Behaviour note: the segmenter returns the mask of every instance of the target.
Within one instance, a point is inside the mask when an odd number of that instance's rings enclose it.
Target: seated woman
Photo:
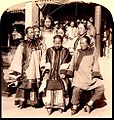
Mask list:
[[[80,103],[80,98],[82,91],[89,91],[94,90],[94,92],[89,102],[84,106],[84,110],[89,113],[91,112],[91,108],[93,107],[93,104],[95,101],[100,99],[104,91],[104,86],[101,81],[102,77],[100,73],[98,61],[98,56],[95,47],[90,47],[90,38],[88,36],[84,36],[80,39],[80,43],[81,49],[77,49],[74,53],[68,70],[67,73],[69,77],[73,77],[72,88],[73,86],[73,91],[71,100],[72,106],[71,111],[71,115],[73,115],[77,113],[79,109]]]
[[[71,57],[70,53],[68,49],[63,47],[62,45],[62,41],[63,39],[60,35],[56,35],[54,36],[53,47],[47,49],[46,54],[46,62],[44,74],[43,80],[39,92],[43,91],[43,87],[44,85],[45,96],[43,96],[43,101],[47,109],[49,114],[51,114],[53,108],[59,108],[60,110],[61,113],[69,103],[69,98],[67,93],[68,91],[68,86],[69,82],[65,75],[66,74],[66,70],[68,67],[69,63],[71,59]]]

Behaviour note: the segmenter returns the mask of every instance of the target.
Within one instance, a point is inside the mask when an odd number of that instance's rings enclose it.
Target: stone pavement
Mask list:
[[[1,117],[4,118],[112,118],[112,59],[111,52],[109,58],[105,57],[99,57],[99,61],[101,72],[103,76],[104,80],[102,81],[105,87],[105,95],[106,99],[105,101],[107,105],[102,106],[95,109],[89,114],[83,111],[83,109],[79,111],[76,115],[71,116],[70,114],[71,110],[69,108],[66,112],[60,113],[58,112],[60,111],[55,111],[50,115],[48,115],[47,110],[46,111],[45,107],[39,108],[34,108],[30,107],[21,109],[17,108],[14,104],[14,94],[13,96],[8,98],[6,97],[2,97],[2,104],[1,113],[2,113]]]

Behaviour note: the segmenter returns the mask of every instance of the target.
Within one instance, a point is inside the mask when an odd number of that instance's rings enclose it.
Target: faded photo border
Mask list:
[[[46,1],[46,4],[50,3],[50,1],[51,1],[51,4],[54,4],[56,1],[57,5],[58,3],[63,4],[69,3],[72,2],[77,2],[90,3],[94,3],[104,7],[105,8],[109,11],[112,17],[111,21],[112,20],[113,20],[111,25],[114,23],[114,0],[98,0],[94,1],[96,0],[0,0],[0,20],[1,20],[3,13],[8,10],[8,8],[12,7],[13,6],[18,4],[23,3],[34,1],[39,2],[37,3],[42,3],[43,1],[44,5]],[[105,63],[103,60],[104,58],[100,61],[104,63],[101,64],[107,64],[106,66],[109,67],[108,69],[107,68],[103,68],[101,69],[106,69],[108,70],[105,71],[109,70],[109,74],[108,72],[105,76],[107,77],[105,78],[108,78],[108,74],[111,75],[112,75],[112,71],[111,70],[112,66],[108,66],[108,64],[109,63]],[[110,75],[109,78],[109,85],[106,86],[106,90],[107,88],[112,90],[109,91],[113,90],[112,89],[111,85],[112,83],[112,79]],[[106,117],[109,117],[110,118],[112,114],[111,112],[113,111],[110,110],[105,111],[108,113],[110,112],[110,115]],[[37,114],[43,115],[43,113],[39,110],[35,110],[40,113]],[[35,114],[32,110],[32,109],[29,110],[34,113],[33,114],[33,116],[31,117],[36,118],[34,117],[38,118],[35,116],[34,115]],[[64,113],[62,117],[65,118],[67,118],[67,115],[66,117]],[[98,117],[102,117],[101,118],[106,115],[103,115],[101,112],[101,116]],[[57,114],[56,117],[59,118],[60,118],[59,114]],[[22,110],[23,113],[27,111],[28,110]],[[86,119],[86,116],[88,119],[88,115],[85,115],[85,116],[83,115]],[[79,114],[77,117],[77,118],[81,118]],[[112,65],[111,61],[109,64]],[[90,115],[89,115],[90,117],[94,117]],[[9,100],[10,101],[11,101],[10,97]],[[50,116],[47,118],[51,118]],[[112,105],[112,103],[109,104]],[[95,115],[96,117],[98,116],[96,115]],[[52,118],[54,118],[53,115]],[[108,93],[111,94],[113,93]],[[1,112],[2,114],[2,109]],[[11,112],[10,110],[9,113]],[[72,118],[71,116],[70,118]],[[112,27],[113,29],[113,26]],[[45,114],[45,111],[44,112]],[[44,117],[45,119],[45,116]]]

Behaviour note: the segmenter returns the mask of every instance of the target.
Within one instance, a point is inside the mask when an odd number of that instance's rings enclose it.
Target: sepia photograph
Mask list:
[[[112,118],[112,35],[114,20],[114,16],[113,1],[111,0],[98,1],[90,0],[20,0],[9,0],[7,1],[1,0],[0,9],[0,37],[1,59],[1,118]]]

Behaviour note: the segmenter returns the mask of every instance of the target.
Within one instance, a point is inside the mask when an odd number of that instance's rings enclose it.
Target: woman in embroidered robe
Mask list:
[[[15,99],[15,105],[21,106],[19,107],[21,108],[29,106],[27,105],[37,106],[38,104],[38,100],[39,96],[38,89],[40,85],[40,64],[42,53],[43,52],[41,48],[42,48],[41,42],[34,39],[34,31],[33,27],[27,27],[26,30],[26,35],[27,39],[25,40],[18,46],[15,54],[10,67],[9,70],[9,76],[16,79],[19,83],[18,82],[17,89]]]
[[[42,90],[43,82],[46,85],[46,86],[44,90],[45,92],[45,96],[43,97],[43,101],[50,115],[52,113],[52,109],[55,108],[59,108],[61,112],[63,111],[68,104],[69,102],[68,92],[68,88],[69,82],[65,75],[66,75],[66,71],[68,67],[69,63],[71,59],[71,56],[69,50],[66,48],[62,47],[62,37],[59,35],[55,35],[54,38],[53,45],[54,43],[53,47],[47,49],[46,54],[46,61],[44,77],[42,85],[41,86],[42,91],[43,89]]]
[[[94,93],[91,98],[89,102],[85,105],[84,110],[88,112],[90,112],[94,102],[100,99],[104,91],[104,86],[101,81],[102,77],[100,73],[100,70],[98,62],[98,56],[95,48],[93,46],[91,49],[90,44],[90,38],[87,36],[83,36],[80,41],[81,49],[76,50],[73,55],[69,68],[67,72],[67,76],[68,75],[71,77],[73,77],[72,88],[73,86],[73,91],[71,101],[72,105],[71,112],[72,115],[76,114],[80,105],[80,96],[83,90],[87,91],[92,90],[94,90]]]

